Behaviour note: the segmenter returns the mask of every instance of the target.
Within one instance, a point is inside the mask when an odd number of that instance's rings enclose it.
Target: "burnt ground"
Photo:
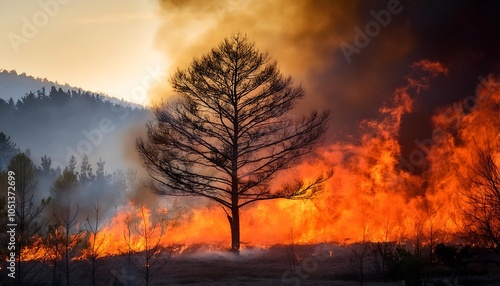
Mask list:
[[[371,286],[408,285],[452,285],[447,283],[452,272],[450,267],[438,264],[419,265],[419,279],[408,279],[405,284],[394,274],[386,274],[385,280],[379,268],[378,272],[373,257],[369,251],[363,252],[361,245],[341,246],[330,244],[321,245],[275,246],[266,249],[258,248],[247,248],[242,250],[239,256],[222,251],[202,249],[195,247],[185,250],[180,254],[171,255],[163,254],[151,262],[150,285],[348,285],[359,285],[363,276],[363,285]],[[141,254],[134,254],[129,261],[127,256],[106,257],[99,262],[96,274],[97,285],[146,285],[142,265]],[[492,262],[474,262],[468,264],[459,274],[455,285],[500,285],[500,265]],[[66,285],[64,272],[61,268],[54,274],[50,265],[32,262],[29,266],[32,277],[23,285]],[[73,261],[69,285],[92,285],[91,272],[87,261]],[[409,276],[415,270],[411,264],[404,275]],[[4,285],[11,285],[12,279],[8,279]],[[360,268],[364,269],[361,277]]]

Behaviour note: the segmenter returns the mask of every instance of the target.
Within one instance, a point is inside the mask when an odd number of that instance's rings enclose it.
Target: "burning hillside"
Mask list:
[[[423,61],[413,65],[413,69],[423,75],[419,78],[408,77],[408,84],[396,90],[391,101],[380,108],[380,116],[376,119],[361,121],[360,126],[360,136],[352,142],[341,142],[323,147],[313,156],[292,170],[283,172],[275,183],[296,177],[312,178],[319,172],[334,168],[334,174],[327,182],[323,191],[313,199],[304,201],[284,200],[264,202],[242,209],[242,244],[249,246],[265,246],[288,243],[293,237],[295,243],[306,244],[326,242],[393,241],[406,241],[416,237],[434,235],[434,243],[451,241],[457,232],[463,231],[459,197],[460,191],[465,189],[464,177],[468,172],[475,146],[489,144],[493,146],[499,142],[500,120],[498,113],[500,98],[497,82],[492,78],[479,83],[477,96],[437,111],[433,118],[434,128],[433,137],[416,139],[421,148],[410,153],[409,159],[402,157],[398,137],[404,115],[412,112],[413,101],[422,89],[432,88],[432,78],[446,73],[447,69],[438,63]],[[229,227],[224,211],[218,206],[204,206],[193,209],[183,215],[171,215],[167,207],[157,210],[141,207],[137,202],[119,208],[116,214],[100,231],[96,242],[88,241],[91,248],[93,243],[102,245],[102,256],[123,254],[129,247],[134,251],[144,251],[144,229],[152,232],[146,236],[164,246],[177,245],[213,244],[223,248],[227,247]],[[415,167],[425,165],[425,171],[418,174],[414,172]],[[500,152],[496,150],[495,158],[499,160]]]
[[[431,138],[418,138],[414,141],[419,147],[403,158],[399,138],[405,115],[412,112],[415,100],[425,89],[431,89],[434,78],[446,75],[448,69],[439,63],[424,60],[413,64],[405,86],[396,89],[391,100],[382,106],[378,118],[360,122],[359,137],[349,142],[340,142],[322,147],[295,168],[282,173],[273,183],[275,187],[298,176],[311,181],[319,173],[334,169],[334,174],[325,184],[323,190],[310,200],[278,200],[258,203],[241,209],[241,240],[243,249],[267,249],[275,245],[347,244],[356,243],[384,243],[409,244],[413,247],[433,247],[441,243],[453,243],[467,233],[469,224],[464,216],[465,198],[470,186],[466,179],[473,174],[474,152],[483,146],[500,146],[500,120],[498,110],[500,103],[500,91],[494,76],[479,82],[476,96],[437,110],[432,119],[434,130]],[[61,224],[42,236],[36,236],[32,243],[22,248],[23,261],[37,261],[49,265],[65,260],[65,255],[70,254],[72,263],[87,261],[101,261],[106,257],[136,257],[134,261],[157,267],[158,261],[205,249],[217,251],[227,249],[229,240],[229,225],[224,210],[217,205],[192,204],[192,210],[178,208],[190,202],[186,198],[174,199],[163,198],[172,203],[167,207],[159,207],[137,199],[118,208],[110,219],[100,219],[93,214],[85,222],[65,221],[73,226]],[[495,164],[500,165],[500,151],[495,147],[492,156]],[[423,168],[424,172],[416,172],[417,167]],[[71,252],[62,251],[66,245]]]

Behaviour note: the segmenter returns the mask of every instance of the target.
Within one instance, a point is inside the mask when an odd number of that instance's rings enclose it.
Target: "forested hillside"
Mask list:
[[[52,157],[54,166],[62,168],[68,164],[73,155],[79,162],[84,154],[88,155],[90,161],[94,163],[101,158],[109,163],[107,167],[114,169],[126,167],[127,163],[123,159],[126,155],[123,150],[124,146],[132,146],[135,140],[131,130],[140,131],[148,120],[149,110],[110,102],[106,97],[100,94],[78,90],[66,90],[52,86],[49,91],[44,88],[34,91],[27,90],[23,96],[16,101],[11,97],[7,98],[0,92],[0,131],[10,137],[22,151],[30,149],[34,163],[39,164],[42,156],[46,155]]]

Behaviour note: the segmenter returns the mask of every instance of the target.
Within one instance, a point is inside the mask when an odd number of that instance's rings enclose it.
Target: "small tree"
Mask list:
[[[484,147],[476,146],[475,154],[469,167],[469,173],[465,178],[465,182],[467,189],[461,191],[463,202],[461,208],[465,217],[465,226],[469,241],[493,249],[500,254],[500,156],[500,144],[496,145],[496,148],[492,147],[490,143],[486,143]]]
[[[20,152],[15,143],[14,143],[10,140],[10,136],[8,136],[2,132],[0,132],[0,171],[1,171],[5,170],[10,161],[16,154]]]
[[[111,175],[106,172],[104,168],[105,163],[102,159],[98,159],[100,160],[96,163],[97,165],[97,167],[96,172],[93,178],[94,178],[94,183],[97,185],[102,186],[109,183],[110,179],[111,179]]]
[[[159,222],[153,223],[144,206],[142,203],[140,207],[141,215],[140,213],[141,222],[135,225],[135,230],[138,235],[140,243],[144,246],[144,250],[139,253],[139,259],[138,263],[135,263],[136,268],[140,271],[145,281],[146,286],[150,285],[151,281],[159,272],[168,261],[169,254],[165,253],[165,250],[161,244],[161,241],[164,236],[166,229],[166,222],[163,218]]]
[[[126,249],[122,252],[125,256],[127,264],[127,274],[128,278],[132,277],[132,267],[133,263],[132,256],[133,256],[135,252],[134,247],[134,239],[132,231],[132,218],[130,214],[127,214],[124,220],[125,226],[123,237],[126,244]],[[132,284],[131,283],[130,278],[128,281],[128,285]]]
[[[97,281],[96,276],[99,266],[101,265],[100,260],[102,257],[104,250],[104,238],[101,232],[102,228],[99,214],[101,207],[100,203],[95,203],[94,206],[95,213],[95,217],[91,220],[88,215],[87,220],[86,228],[88,235],[88,243],[87,256],[90,263],[92,279],[92,285],[96,285]]]
[[[363,233],[362,239],[359,243],[352,246],[352,251],[353,255],[351,257],[350,262],[353,269],[359,273],[359,285],[364,285],[364,278],[367,265],[366,261],[369,256],[370,247],[366,239],[367,233],[366,227]]]
[[[51,195],[54,199],[53,204],[56,207],[61,206],[65,206],[68,202],[71,196],[71,193],[77,189],[78,185],[78,174],[75,170],[76,166],[76,161],[74,157],[72,157],[68,165],[54,182],[51,189]]]
[[[287,246],[287,257],[290,268],[294,271],[300,262],[301,261],[301,257],[296,253],[296,249],[295,235],[292,228],[290,231],[290,241],[288,245]]]
[[[72,194],[79,188],[78,174],[75,170],[76,166],[76,161],[73,156],[67,166],[53,184],[51,191],[52,197],[52,214],[53,223],[49,228],[49,237],[50,249],[54,251],[53,255],[54,259],[54,279],[59,279],[55,276],[57,269],[58,259],[62,260],[62,270],[64,274],[67,285],[70,285],[70,278],[73,266],[73,259],[79,250],[83,235],[78,225],[78,219],[79,207],[76,203],[76,208],[72,208],[71,201]]]
[[[73,271],[73,265],[74,263],[73,258],[77,255],[83,236],[81,231],[77,227],[78,221],[77,219],[79,211],[79,207],[77,204],[75,211],[72,210],[70,201],[68,204],[55,214],[54,212],[54,217],[57,221],[57,225],[61,232],[56,243],[62,244],[56,248],[60,251],[60,252],[63,263],[62,269],[65,276],[66,285],[70,285],[71,272]]]
[[[92,168],[89,162],[89,160],[87,154],[84,154],[81,164],[80,169],[79,177],[79,181],[82,185],[82,186],[86,187],[93,181],[95,176],[93,173]]]
[[[171,252],[167,252],[161,243],[166,231],[167,225],[166,220],[163,218],[156,222],[151,219],[151,215],[141,202],[139,215],[134,217],[129,214],[125,217],[125,229],[123,233],[126,247],[123,252],[127,260],[127,272],[128,278],[133,277],[131,269],[132,267],[138,271],[144,279],[146,285],[149,285],[154,278],[163,268],[169,259]],[[137,249],[138,245],[142,249]],[[131,280],[129,278],[128,282],[130,284]]]
[[[44,258],[45,262],[52,267],[52,285],[60,285],[61,283],[60,278],[58,274],[59,264],[62,260],[63,249],[63,239],[64,239],[61,226],[57,224],[51,224],[47,226],[47,230],[43,238],[43,243],[47,249],[47,253]]]
[[[293,183],[284,185],[273,190],[271,184],[279,172],[295,166],[304,155],[310,153],[327,128],[329,112],[315,112],[296,121],[288,113],[305,94],[301,86],[294,86],[291,78],[280,73],[275,62],[271,62],[268,55],[260,52],[243,35],[236,35],[226,39],[208,54],[194,60],[186,70],[178,70],[171,80],[173,88],[179,95],[178,100],[154,108],[156,121],[147,124],[148,133],[146,141],[139,137],[136,146],[145,167],[153,180],[151,187],[157,194],[179,196],[201,196],[217,202],[226,212],[231,231],[231,251],[239,252],[240,245],[240,209],[253,202],[280,198],[297,199],[309,198],[319,191],[327,176],[320,176],[308,182],[298,179]]]
[[[44,200],[38,200],[35,196],[37,185],[37,169],[30,158],[25,153],[20,153],[13,157],[9,165],[8,169],[14,172],[16,181],[15,189],[16,199],[16,210],[17,238],[16,242],[17,266],[18,271],[17,276],[17,285],[22,285],[30,282],[25,279],[26,274],[32,270],[31,268],[27,269],[30,266],[22,263],[26,260],[24,250],[32,245],[39,234],[43,223],[40,219],[40,215],[48,202]]]
[[[387,280],[387,266],[388,262],[391,258],[396,246],[396,243],[389,240],[389,236],[394,228],[394,224],[390,224],[388,217],[384,231],[384,240],[377,242],[371,244],[370,248],[372,255],[373,260],[373,264],[378,275],[383,281]]]

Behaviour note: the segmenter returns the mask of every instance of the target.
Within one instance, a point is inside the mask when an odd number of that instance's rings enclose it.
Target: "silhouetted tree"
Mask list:
[[[138,261],[136,260],[134,264],[144,278],[146,286],[150,285],[154,277],[162,270],[163,266],[167,263],[170,253],[167,253],[161,244],[161,241],[165,234],[166,228],[166,222],[163,218],[157,222],[153,221],[142,203],[140,209],[140,222],[135,225],[135,232],[138,234],[139,242],[145,248],[138,255]]]
[[[424,208],[426,215],[427,213],[427,218],[423,217],[422,219],[428,220],[422,226],[426,225],[422,229],[423,238],[425,239],[425,245],[428,251],[428,262],[433,263],[435,259],[434,254],[434,249],[437,243],[441,240],[443,240],[442,231],[442,225],[436,219],[436,217],[439,212],[432,206],[426,201],[424,204]],[[427,255],[423,254],[421,255],[424,257]]]
[[[153,180],[151,186],[157,194],[179,196],[201,196],[219,203],[226,212],[231,231],[231,250],[237,252],[240,247],[240,209],[253,202],[280,198],[296,199],[309,198],[320,190],[327,176],[320,176],[308,183],[298,179],[293,183],[284,185],[276,189],[271,189],[271,182],[280,171],[295,166],[303,156],[311,152],[322,135],[326,130],[330,112],[316,113],[294,120],[288,113],[305,94],[301,86],[294,86],[291,77],[280,74],[276,62],[271,62],[268,55],[260,52],[243,35],[235,35],[225,40],[208,54],[194,60],[186,70],[179,70],[171,79],[173,88],[180,96],[178,100],[154,108],[156,120],[147,125],[148,133],[146,141],[139,137],[136,147],[145,166]]]
[[[168,224],[167,219],[163,217],[155,219],[149,212],[141,202],[136,216],[128,213],[124,219],[125,227],[123,234],[126,249],[122,249],[122,253],[126,259],[127,267],[126,273],[128,278],[128,284],[131,285],[132,279],[132,268],[138,271],[144,280],[146,285],[150,285],[155,276],[161,271],[170,258],[172,251],[165,248],[161,243],[165,235]]]
[[[9,107],[8,103],[4,99],[0,98],[0,112],[2,112],[2,114],[9,111]]]
[[[132,277],[132,267],[133,263],[132,256],[133,256],[135,252],[134,247],[134,240],[132,230],[132,218],[130,214],[127,214],[125,218],[124,219],[125,227],[123,235],[126,245],[126,249],[123,250],[124,257],[126,258],[127,268],[127,275],[128,277]],[[132,281],[128,280],[128,285],[130,285]]]
[[[499,159],[500,149],[500,145],[492,146],[488,143],[483,146],[477,146],[475,153],[469,168],[469,173],[465,178],[467,189],[462,191],[463,203],[461,208],[465,216],[466,230],[470,242],[494,249],[500,255],[500,163]]]
[[[73,271],[74,257],[78,254],[83,237],[82,232],[79,228],[77,219],[79,211],[79,207],[77,203],[74,211],[69,201],[68,203],[57,211],[53,213],[56,223],[55,227],[58,229],[56,233],[58,232],[55,243],[59,244],[56,248],[58,249],[60,258],[62,258],[62,270],[65,276],[66,285],[71,285],[71,274]]]
[[[2,132],[0,132],[0,171],[4,171],[11,160],[16,154],[20,152],[15,143],[14,143],[10,140],[10,136],[8,136]]]
[[[10,99],[7,101],[3,99],[0,99],[0,114],[4,115],[8,115],[13,113],[16,110],[14,102],[11,96]]]
[[[387,278],[387,266],[388,262],[396,247],[396,243],[389,240],[389,236],[393,230],[395,224],[390,224],[388,217],[384,231],[384,240],[382,241],[375,242],[370,245],[370,249],[372,254],[373,261],[373,265],[380,279],[381,278],[384,282]]]
[[[78,174],[75,170],[76,166],[76,159],[72,156],[68,165],[62,172],[56,180],[55,180],[51,189],[52,196],[54,199],[54,204],[64,205],[66,204],[71,192],[75,190],[78,186]]]
[[[96,275],[100,265],[101,265],[100,260],[102,257],[104,250],[104,238],[101,232],[102,228],[101,223],[101,219],[99,214],[101,206],[98,202],[94,204],[95,215],[92,220],[88,215],[87,220],[86,228],[88,235],[88,240],[89,244],[87,250],[87,256],[90,263],[92,279],[92,285],[96,285],[97,282]]]
[[[8,169],[15,173],[16,214],[17,234],[16,247],[17,267],[17,285],[23,285],[30,282],[26,280],[25,274],[31,269],[28,264],[22,263],[26,261],[24,250],[32,245],[34,241],[39,235],[43,223],[39,217],[47,204],[47,201],[37,199],[35,195],[37,187],[37,169],[30,158],[25,153],[20,153],[13,157],[9,165]]]
[[[290,240],[287,249],[287,257],[290,267],[292,271],[296,271],[296,267],[297,267],[301,260],[301,258],[296,252],[295,246],[296,248],[295,235],[292,228],[290,231]]]
[[[107,184],[109,183],[111,179],[111,175],[106,172],[104,168],[105,163],[102,159],[98,159],[100,160],[96,163],[97,167],[95,175],[95,180],[96,184],[101,185]]]
[[[55,169],[52,166],[52,160],[51,158],[44,155],[41,159],[41,164],[39,168],[38,167],[39,176],[40,174],[39,179],[41,179],[44,181],[50,182],[50,186],[55,181],[58,176],[62,171],[59,167]]]
[[[82,240],[82,234],[80,230],[76,228],[78,224],[79,205],[76,205],[76,210],[73,210],[71,203],[71,195],[78,187],[78,174],[75,170],[76,166],[76,161],[73,156],[68,165],[54,182],[51,190],[52,202],[51,206],[53,223],[49,227],[49,232],[48,239],[49,247],[52,251],[54,274],[54,282],[60,279],[56,276],[59,262],[62,262],[60,267],[65,277],[67,283],[69,284],[73,261],[72,259],[75,255]]]
[[[88,185],[94,180],[94,176],[91,165],[90,166],[89,160],[87,154],[84,154],[82,158],[82,159],[79,176],[79,181],[83,186],[87,186]]]
[[[62,105],[64,104],[71,98],[69,92],[67,93],[62,90],[62,88],[57,89],[56,87],[52,86],[50,91],[49,93],[49,97],[55,104]]]
[[[8,102],[10,110],[14,110],[15,109],[15,105],[14,101],[12,97],[10,97],[9,102]]]
[[[44,155],[45,156],[41,157],[41,166],[40,171],[42,175],[48,175],[50,174],[52,170],[51,166],[52,164],[52,160],[51,158]]]
[[[359,272],[359,285],[364,285],[364,278],[366,269],[368,264],[366,261],[369,256],[370,246],[368,243],[366,238],[367,234],[365,229],[363,233],[362,240],[358,243],[352,246],[352,255],[350,259],[350,263],[354,271]]]
[[[62,227],[56,223],[48,225],[43,237],[43,243],[47,251],[43,261],[48,264],[52,269],[52,285],[61,285],[61,279],[58,274],[59,264],[62,260],[63,246],[63,238]]]

